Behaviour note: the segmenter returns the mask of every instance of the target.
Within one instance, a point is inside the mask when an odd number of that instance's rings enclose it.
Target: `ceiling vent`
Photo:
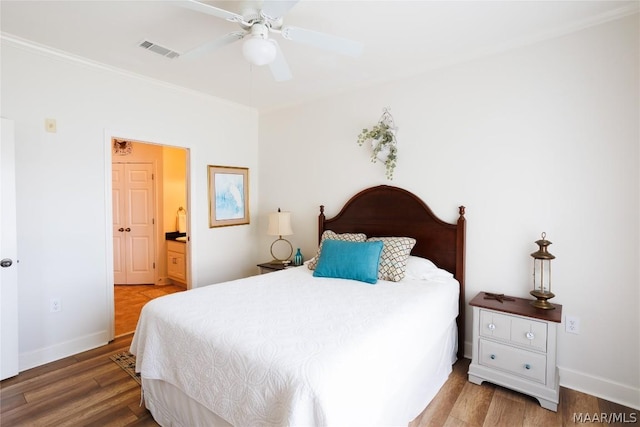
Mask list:
[[[168,58],[170,59],[174,59],[178,57],[180,53],[146,40],[145,40],[139,43],[139,47],[143,48]]]

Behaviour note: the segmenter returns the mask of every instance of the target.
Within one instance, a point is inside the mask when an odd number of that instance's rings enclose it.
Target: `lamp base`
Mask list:
[[[269,263],[274,264],[285,264],[290,263],[290,260],[293,254],[293,248],[290,242],[280,237],[271,244],[270,251],[271,255],[274,259]],[[290,250],[289,255],[288,257],[283,258],[279,258],[275,255],[274,254],[274,245],[280,241],[285,242],[288,244]]]
[[[555,294],[548,292],[543,292],[535,290],[529,293],[537,299],[529,303],[533,306],[537,308],[546,310],[555,309],[556,307],[552,304],[547,301],[555,296]]]

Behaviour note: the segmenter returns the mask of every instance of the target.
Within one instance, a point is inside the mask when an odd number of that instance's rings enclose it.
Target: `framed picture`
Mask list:
[[[248,168],[236,167],[216,166],[208,165],[208,172],[209,204],[209,228],[237,225],[249,224],[249,195]]]

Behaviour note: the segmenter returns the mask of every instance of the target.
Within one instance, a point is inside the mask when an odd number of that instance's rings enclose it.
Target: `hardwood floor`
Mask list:
[[[108,358],[111,355],[128,349],[132,338],[130,334],[118,338],[108,345],[29,370],[0,383],[0,425],[7,426],[157,426],[148,411],[140,406],[140,387],[126,372]],[[562,388],[559,411],[555,413],[541,408],[534,399],[509,390],[486,383],[480,386],[470,383],[465,379],[470,360],[464,359],[454,364],[454,371],[438,394],[425,410],[411,423],[409,427],[492,426],[534,426],[539,427],[580,425],[574,414],[626,414],[624,420],[640,423],[640,416],[637,411],[573,390]],[[618,424],[594,423],[591,425],[623,425],[622,418]]]
[[[128,350],[133,335],[125,335],[102,347],[59,360],[21,373],[15,377],[0,382],[0,426],[57,426],[157,426],[150,414],[144,407],[140,407],[140,388],[136,381],[108,357],[112,354]]]
[[[604,412],[611,420],[615,415],[621,422],[613,423],[588,422],[589,425],[626,425],[631,421],[638,425],[640,418],[639,411],[583,393],[562,387],[560,391],[560,403],[557,412],[548,411],[540,406],[537,400],[529,396],[486,382],[479,386],[467,381],[467,374],[470,359],[464,359],[455,363],[453,372],[438,394],[421,414],[410,423],[410,427],[495,426],[503,426],[542,427],[584,425],[585,415],[589,416],[592,421],[595,413],[602,418]],[[628,420],[626,424],[621,421]]]

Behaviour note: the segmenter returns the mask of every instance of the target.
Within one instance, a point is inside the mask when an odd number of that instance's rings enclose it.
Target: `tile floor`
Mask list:
[[[175,285],[114,285],[115,305],[115,337],[136,331],[135,330],[142,307],[149,301],[155,298],[176,292],[184,291],[185,288]]]

